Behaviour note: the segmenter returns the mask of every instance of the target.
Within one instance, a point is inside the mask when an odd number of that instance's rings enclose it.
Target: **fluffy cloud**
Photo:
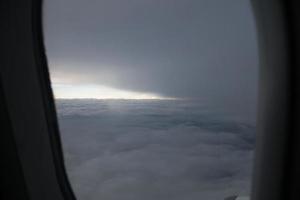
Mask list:
[[[57,103],[58,113],[68,173],[78,199],[91,200],[105,199],[110,200],[164,200],[169,199],[180,200],[184,199],[191,200],[222,200],[229,195],[248,195],[250,184],[255,127],[247,123],[220,112],[214,111],[198,102],[190,101],[172,101],[101,100],[59,100]]]

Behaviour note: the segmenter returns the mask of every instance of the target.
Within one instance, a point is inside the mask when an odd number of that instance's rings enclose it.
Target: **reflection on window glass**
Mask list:
[[[62,0],[46,0],[44,7],[44,28],[47,53],[53,89],[55,97],[67,171],[78,200],[200,200],[220,200],[237,196],[241,199],[249,197],[255,137],[255,122],[257,75],[258,62],[254,20],[249,0]]]

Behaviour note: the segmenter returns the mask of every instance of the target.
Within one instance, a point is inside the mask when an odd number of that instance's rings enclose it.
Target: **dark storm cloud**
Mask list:
[[[50,69],[53,77],[60,76],[75,83],[99,84],[117,88],[135,91],[149,92],[174,97],[191,97],[204,98],[208,100],[253,116],[256,104],[257,70],[257,48],[255,34],[255,28],[249,0],[128,0],[50,0],[45,2],[45,30],[47,53],[50,63]]]

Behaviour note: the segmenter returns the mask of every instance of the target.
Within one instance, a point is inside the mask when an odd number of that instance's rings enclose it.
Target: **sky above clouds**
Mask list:
[[[255,141],[255,123],[258,74],[258,52],[255,23],[249,0],[45,0],[44,5],[44,27],[45,43],[54,94],[58,98],[81,98],[81,100],[57,100],[56,103],[68,173],[74,190],[79,199],[97,200],[101,198],[109,200],[157,199],[222,200],[229,195],[249,195],[253,152]]]
[[[200,98],[214,104],[219,104],[253,116],[256,105],[256,100],[258,69],[257,46],[255,25],[250,3],[248,0],[120,0],[51,0],[45,1],[44,10],[44,27],[46,48],[54,90],[66,95],[70,95],[67,91],[79,91],[71,97],[79,97],[85,87],[92,92],[86,95],[96,99],[100,96],[93,96],[96,92],[87,87],[92,85],[103,94],[100,98],[107,97],[114,97],[100,88],[113,89],[118,91],[135,92],[136,96],[168,97],[185,98]]]

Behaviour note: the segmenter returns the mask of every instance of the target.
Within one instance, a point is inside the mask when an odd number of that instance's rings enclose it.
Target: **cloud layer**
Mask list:
[[[100,199],[111,200],[165,200],[169,199],[180,200],[222,200],[229,195],[245,195],[249,193],[253,151],[255,127],[237,118],[221,112],[212,110],[198,101],[187,101],[167,100],[163,101],[111,100],[58,100],[57,105],[65,155],[68,171],[74,190],[80,200],[96,200]]]

